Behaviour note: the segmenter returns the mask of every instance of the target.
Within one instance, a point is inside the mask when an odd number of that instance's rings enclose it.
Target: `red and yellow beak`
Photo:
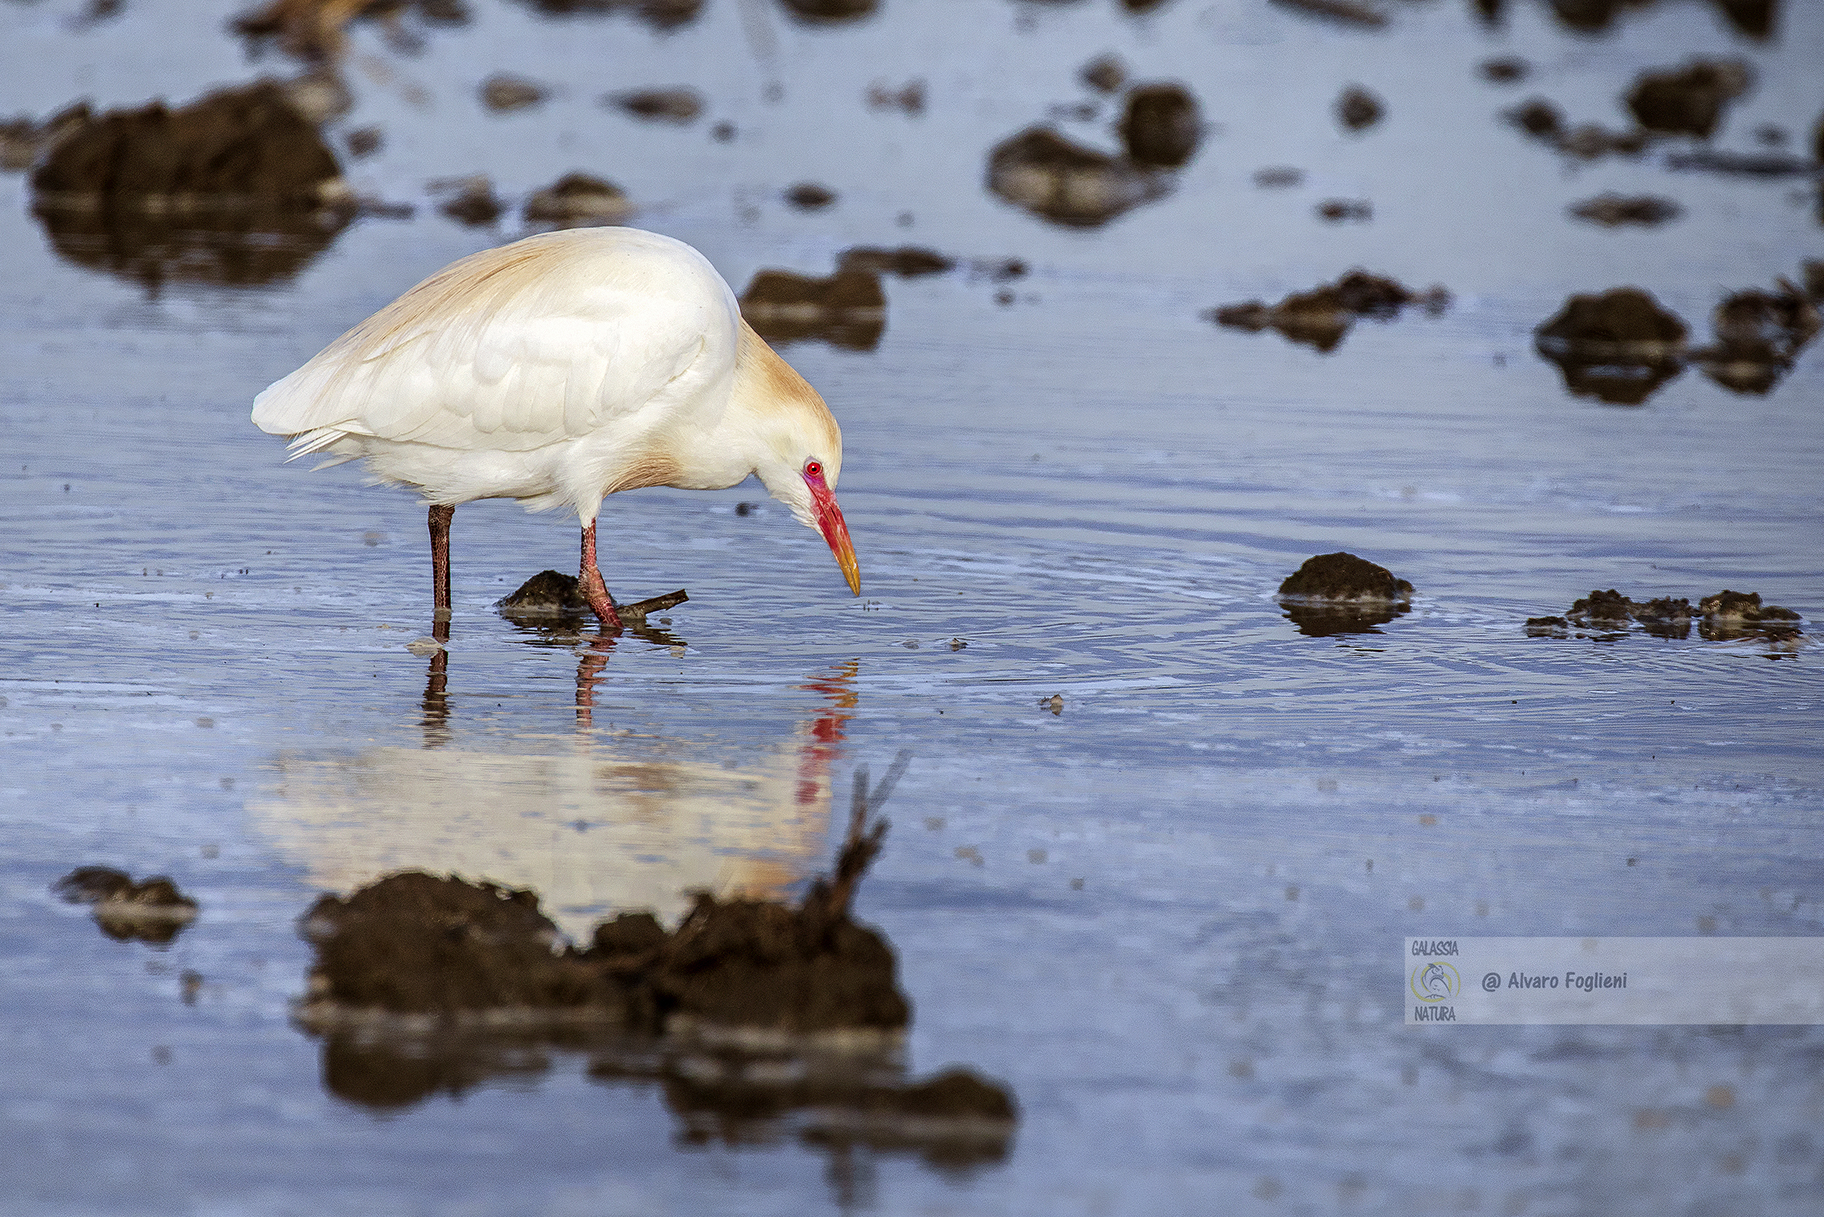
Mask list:
[[[853,594],[858,595],[860,585],[858,565],[844,517],[834,498],[833,493],[820,475],[805,473],[805,480],[812,496],[818,527],[832,551]]]

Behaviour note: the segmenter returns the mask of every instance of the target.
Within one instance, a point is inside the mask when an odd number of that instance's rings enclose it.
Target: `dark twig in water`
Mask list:
[[[616,612],[624,621],[629,618],[642,619],[649,614],[671,608],[688,600],[686,591],[681,589],[674,592],[646,599],[630,604],[616,604]]]

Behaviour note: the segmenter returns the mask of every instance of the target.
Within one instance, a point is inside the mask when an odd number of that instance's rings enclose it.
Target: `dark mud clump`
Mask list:
[[[1710,346],[1691,353],[1694,360],[1702,363],[1708,376],[1731,391],[1747,394],[1765,394],[1791,369],[1800,350],[1818,334],[1821,322],[1817,299],[1783,278],[1774,292],[1753,288],[1732,294],[1717,305],[1712,319],[1716,341]]]
[[[522,0],[535,10],[548,16],[565,16],[625,12],[647,26],[660,31],[674,30],[695,21],[703,8],[704,0]]]
[[[1683,209],[1674,201],[1653,196],[1627,196],[1611,193],[1605,194],[1571,205],[1567,209],[1572,216],[1608,227],[1628,225],[1651,227],[1679,218]]]
[[[695,121],[702,113],[704,106],[703,96],[693,88],[681,86],[669,88],[655,88],[627,91],[608,95],[603,98],[604,103],[640,119],[684,125]]]
[[[1272,307],[1258,300],[1212,309],[1204,315],[1220,325],[1255,332],[1271,327],[1292,341],[1309,345],[1321,352],[1333,351],[1357,319],[1390,320],[1411,304],[1435,315],[1449,307],[1449,292],[1438,286],[1417,293],[1393,280],[1358,269],[1347,272],[1333,284],[1322,285],[1310,292],[1290,294]]]
[[[1281,583],[1277,595],[1286,617],[1296,623],[1301,634],[1317,637],[1369,632],[1409,611],[1413,585],[1380,566],[1345,551],[1311,557]]]
[[[795,209],[803,211],[818,211],[833,205],[838,197],[835,191],[818,183],[810,182],[802,182],[789,187],[783,195],[786,202]]]
[[[1524,59],[1517,57],[1499,57],[1486,60],[1479,65],[1480,76],[1492,83],[1502,84],[1515,83],[1526,78],[1531,73],[1531,65]]]
[[[1360,0],[1271,0],[1281,7],[1355,27],[1369,29],[1379,29],[1387,23],[1387,16],[1377,8]]]
[[[617,224],[629,217],[634,209],[622,190],[610,182],[582,173],[569,173],[552,185],[534,192],[525,204],[524,219],[531,223],[547,223],[560,227],[579,227]]]
[[[1549,9],[1562,26],[1580,33],[1593,34],[1607,32],[1623,13],[1653,8],[1659,0],[1550,0]],[[1770,35],[1780,0],[1712,0],[1712,6],[1741,34],[1755,38],[1764,38]],[[1478,5],[1486,12],[1499,10],[1505,0],[1477,0]]]
[[[1680,69],[1641,73],[1624,101],[1643,129],[1670,134],[1686,134],[1707,140],[1714,132],[1727,104],[1747,91],[1754,79],[1749,65],[1740,59],[1716,60],[1694,59]]]
[[[1319,218],[1327,222],[1336,223],[1349,221],[1358,222],[1366,222],[1372,219],[1373,213],[1372,205],[1368,200],[1350,199],[1331,199],[1320,202],[1315,209]]]
[[[1385,106],[1375,94],[1359,85],[1349,85],[1337,98],[1333,107],[1337,120],[1342,127],[1352,132],[1358,132],[1374,126],[1385,116]]]
[[[505,204],[495,193],[491,180],[486,175],[473,175],[460,178],[434,180],[426,187],[434,194],[443,196],[437,207],[441,214],[468,227],[485,227],[495,224],[504,212]]]
[[[1547,100],[1534,98],[1507,112],[1505,117],[1528,136],[1565,154],[1589,161],[1608,154],[1631,156],[1640,154],[1649,144],[1649,135],[1643,130],[1615,132],[1594,123],[1571,127],[1557,107]]]
[[[67,902],[89,904],[96,923],[108,937],[121,941],[135,940],[158,946],[169,944],[195,919],[199,905],[166,876],[153,876],[135,883],[127,873],[107,866],[89,865],[75,869],[54,884],[52,891]]]
[[[860,20],[872,15],[877,6],[878,0],[781,0],[782,6],[796,19],[808,25],[838,24]]]
[[[1000,143],[989,155],[987,186],[994,194],[1045,219],[1069,227],[1097,227],[1140,205],[1163,196],[1169,186],[1164,176],[1125,157],[1114,156],[1077,144],[1047,127],[1031,127]]]
[[[912,246],[903,246],[898,248],[854,247],[844,251],[838,258],[837,272],[855,271],[909,278],[946,273],[955,268],[955,260],[930,249]]]
[[[480,86],[479,95],[485,108],[494,113],[509,113],[536,107],[546,100],[550,91],[539,82],[508,74],[497,74],[490,77]]]
[[[1080,69],[1079,78],[1091,89],[1106,94],[1116,94],[1126,83],[1128,76],[1126,66],[1118,56],[1108,52],[1092,60]]]
[[[154,289],[168,279],[238,286],[270,283],[293,275],[334,239],[356,210],[334,154],[278,82],[264,81],[220,91],[173,110],[160,101],[135,110],[114,110],[98,116],[73,112],[32,173],[33,211],[44,224],[58,253],[70,260],[139,280]]]
[[[1128,93],[1119,131],[1129,159],[1138,165],[1156,168],[1177,168],[1186,163],[1195,152],[1201,140],[1202,126],[1196,99],[1181,84],[1167,82],[1137,86]]]
[[[741,312],[753,329],[769,341],[786,342],[816,338],[845,349],[870,350],[877,346],[886,326],[886,301],[879,275],[868,269],[840,269],[828,278],[815,278],[781,270],[763,270],[757,273],[740,297]]]
[[[452,1028],[537,1027],[589,1024],[687,1040],[784,1043],[829,1033],[868,1034],[892,1042],[910,1021],[910,1005],[897,987],[895,952],[877,932],[852,921],[848,912],[856,886],[879,850],[887,822],[868,825],[858,810],[832,876],[815,881],[799,905],[699,894],[694,908],[669,935],[649,914],[625,914],[600,926],[585,950],[565,941],[532,892],[410,871],[390,875],[344,898],[326,894],[301,918],[300,931],[316,952],[305,997],[296,1011],[299,1023],[316,1033],[379,1025],[414,1034]]]
[[[1598,295],[1572,295],[1561,310],[1535,330],[1535,344],[1540,353],[1560,367],[1568,390],[1579,396],[1592,396],[1613,404],[1638,405],[1682,370],[1687,330],[1681,319],[1661,307],[1649,293],[1634,287],[1620,287]]]
[[[1701,637],[1712,640],[1725,640],[1758,635],[1776,641],[1786,641],[1797,638],[1801,633],[1796,624],[1802,619],[1797,612],[1777,605],[1762,605],[1759,593],[1737,593],[1726,589],[1722,592],[1701,598],[1699,608],[1702,618],[1699,628]]]
[[[1295,167],[1285,166],[1267,166],[1256,171],[1251,178],[1256,186],[1265,189],[1286,189],[1301,185],[1304,179],[1304,171]]]
[[[349,131],[345,138],[345,144],[351,156],[358,159],[373,155],[382,150],[384,146],[384,132],[379,126],[366,126]]]
[[[1818,174],[1818,165],[1799,157],[1768,151],[1744,152],[1707,148],[1695,148],[1672,153],[1666,159],[1666,167],[1673,170],[1710,172],[1726,176],[1766,179],[1789,177],[1809,177]]]
[[[501,615],[520,628],[542,634],[572,633],[593,619],[576,577],[553,570],[545,570],[529,579],[513,592],[497,601],[494,606]],[[671,593],[626,604],[616,602],[615,608],[624,625],[643,640],[665,645],[675,645],[684,641],[666,632],[648,627],[647,618],[689,600],[686,590],[680,589]]]
[[[1620,638],[1637,623],[1649,635],[1676,640],[1688,638],[1693,621],[1698,621],[1700,634],[1704,639],[1721,640],[1751,636],[1781,642],[1799,637],[1799,613],[1777,606],[1763,606],[1759,594],[1728,591],[1702,598],[1695,610],[1688,598],[1667,596],[1636,602],[1615,589],[1595,590],[1575,601],[1562,617],[1554,616],[1527,619],[1526,632],[1534,636],[1567,637],[1573,627],[1591,632],[1579,637]]]

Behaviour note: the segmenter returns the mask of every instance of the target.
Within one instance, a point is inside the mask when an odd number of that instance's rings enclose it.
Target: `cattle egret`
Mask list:
[[[596,518],[605,495],[643,487],[725,489],[753,474],[803,523],[822,532],[855,595],[860,578],[846,524],[834,497],[842,460],[840,429],[820,396],[742,320],[734,294],[704,256],[681,241],[631,228],[599,227],[545,233],[459,260],[423,281],[256,397],[251,420],[264,431],[290,438],[291,457],[325,452],[327,466],[361,458],[378,481],[414,486],[428,502],[438,636],[446,636],[450,609],[449,528],[455,506],[479,498],[514,498],[533,510],[573,507],[582,525],[580,585],[589,605],[606,627],[621,624],[596,562]]]

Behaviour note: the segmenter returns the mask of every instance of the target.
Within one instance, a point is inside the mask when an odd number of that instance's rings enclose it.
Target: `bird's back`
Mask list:
[[[704,257],[684,243],[633,228],[585,228],[544,234],[463,258],[417,285],[255,398],[253,422],[269,433],[292,436],[294,450],[363,455],[367,439],[472,452],[525,452],[581,437],[645,411],[715,411],[725,395],[710,391],[733,376],[740,322],[733,293]]]

